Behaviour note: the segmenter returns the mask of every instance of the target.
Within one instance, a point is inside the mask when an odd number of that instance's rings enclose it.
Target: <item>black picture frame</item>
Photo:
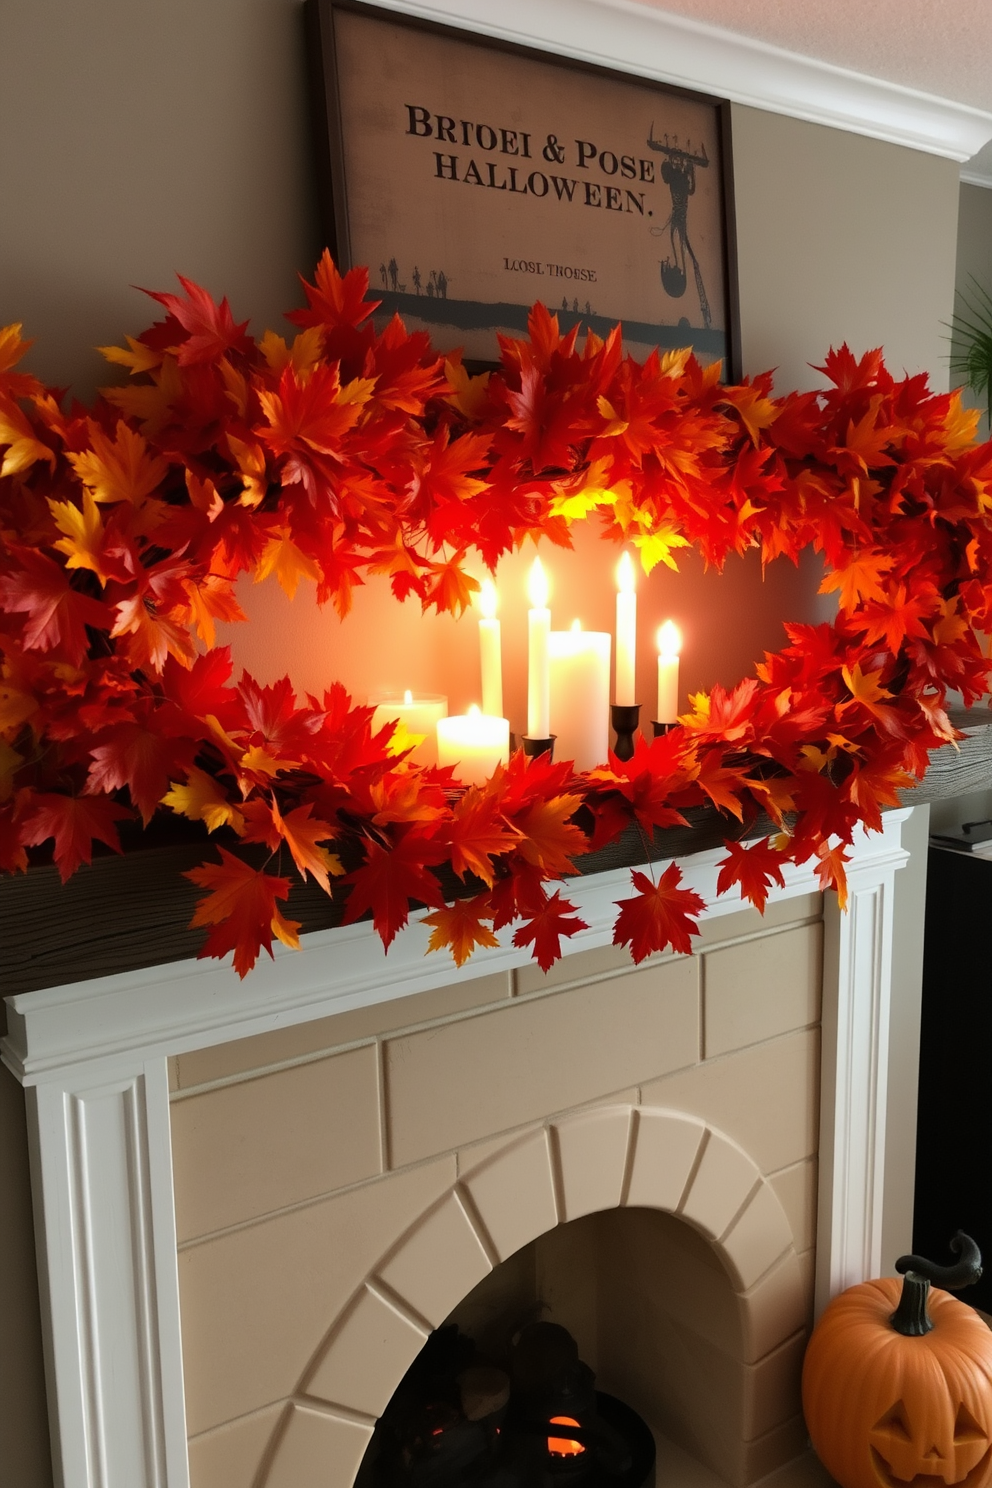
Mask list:
[[[464,345],[467,361],[491,365],[498,359],[497,331],[524,335],[528,308],[538,298],[557,314],[563,332],[575,325],[602,335],[620,321],[626,348],[643,357],[654,344],[665,350],[689,344],[706,363],[721,357],[724,380],[737,381],[741,367],[730,102],[628,73],[350,0],[306,0],[306,22],[319,210],[324,239],[340,269],[366,264],[381,324],[397,310],[409,326],[428,329],[441,351]],[[446,92],[464,90],[474,64],[483,81],[499,68],[504,82],[544,105],[544,123],[560,109],[562,131],[545,131],[545,153],[563,133],[562,160],[539,155],[541,131],[463,118],[466,109],[444,112]],[[627,232],[642,232],[642,245],[586,268],[576,244],[590,233],[588,206],[603,213],[629,219]],[[626,138],[640,109],[642,154],[604,149],[574,131],[576,86],[581,88],[583,120],[590,104],[617,121],[616,135]],[[554,248],[526,259],[499,252],[501,232],[518,232],[521,243],[554,235]],[[506,296],[478,289],[479,262],[489,250],[511,284]],[[409,58],[431,82],[431,100],[417,98],[417,81],[398,87],[397,72]],[[660,290],[646,288],[652,238],[662,240],[657,266]],[[693,245],[694,213],[704,224],[705,272]],[[680,144],[680,118],[704,136]],[[561,100],[549,89],[550,68],[563,79]],[[452,283],[473,281],[464,297],[448,295]],[[430,241],[434,223],[445,236],[444,250]],[[435,215],[426,228],[422,219],[433,191]],[[454,185],[485,187],[481,209],[479,191],[446,191]],[[428,266],[453,259],[447,273]],[[692,307],[700,324],[677,312]],[[586,273],[592,282],[562,276]]]

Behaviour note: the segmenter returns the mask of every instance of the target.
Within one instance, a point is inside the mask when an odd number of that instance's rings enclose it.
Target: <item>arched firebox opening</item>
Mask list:
[[[271,1441],[254,1488],[298,1488],[304,1449],[319,1437],[335,1460],[330,1480],[352,1488],[375,1432],[408,1371],[432,1336],[452,1324],[478,1349],[481,1367],[532,1321],[555,1322],[574,1339],[575,1356],[596,1374],[596,1384],[681,1444],[728,1483],[744,1488],[798,1454],[804,1445],[797,1393],[807,1302],[788,1220],[771,1185],[739,1145],[698,1119],[660,1108],[617,1105],[594,1108],[529,1131],[489,1150],[375,1261],[307,1365]],[[584,1443],[563,1421],[560,1441]]]

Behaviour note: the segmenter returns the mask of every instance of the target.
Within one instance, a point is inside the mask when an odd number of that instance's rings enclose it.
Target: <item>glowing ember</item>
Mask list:
[[[548,1436],[548,1452],[557,1456],[576,1456],[585,1452],[585,1447],[579,1442],[568,1438]],[[550,1417],[550,1425],[578,1427],[580,1423],[575,1419],[565,1416]]]

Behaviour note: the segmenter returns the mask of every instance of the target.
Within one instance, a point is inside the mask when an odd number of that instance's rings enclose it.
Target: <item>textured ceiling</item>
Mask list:
[[[855,71],[992,112],[992,0],[954,0],[953,5],[934,0],[639,0],[646,6],[712,25]],[[992,147],[987,146],[975,160],[983,164]]]
[[[644,5],[714,25],[859,72],[985,109],[992,109],[992,3],[988,0],[955,0],[952,5],[933,0],[640,0]]]

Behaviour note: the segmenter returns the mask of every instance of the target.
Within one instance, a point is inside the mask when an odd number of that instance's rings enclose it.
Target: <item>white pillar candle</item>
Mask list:
[[[490,778],[498,765],[507,763],[509,756],[509,723],[507,719],[483,714],[475,704],[471,706],[467,714],[438,719],[436,727],[438,766],[455,766],[457,779],[467,785],[483,783]]]
[[[615,700],[618,705],[631,705],[636,703],[636,615],[637,598],[634,586],[634,572],[629,553],[624,551],[617,568],[616,631]]]
[[[658,658],[658,695],[656,721],[662,723],[675,723],[678,716],[679,692],[679,672],[681,636],[677,627],[669,620],[660,627],[657,634]]]
[[[485,715],[501,717],[503,713],[501,652],[501,629],[499,620],[495,618],[498,602],[498,595],[493,581],[487,577],[482,583],[479,599],[479,606],[482,616],[479,622],[482,710]]]
[[[420,740],[408,758],[416,764],[427,766],[437,764],[436,727],[438,720],[447,716],[447,697],[440,695],[414,695],[409,689],[402,694],[377,694],[369,698],[369,704],[375,708],[372,721],[372,732],[377,732],[389,722],[400,722],[408,734],[415,736]]]
[[[551,616],[548,606],[548,580],[539,558],[535,558],[529,577],[528,592],[531,607],[528,614],[528,692],[527,733],[530,738],[544,739],[550,736],[549,691],[549,643]]]
[[[609,633],[583,632],[577,620],[570,631],[551,632],[549,639],[550,678],[550,731],[556,736],[555,759],[574,761],[577,771],[589,770],[607,761],[609,744],[609,703],[611,640]]]

